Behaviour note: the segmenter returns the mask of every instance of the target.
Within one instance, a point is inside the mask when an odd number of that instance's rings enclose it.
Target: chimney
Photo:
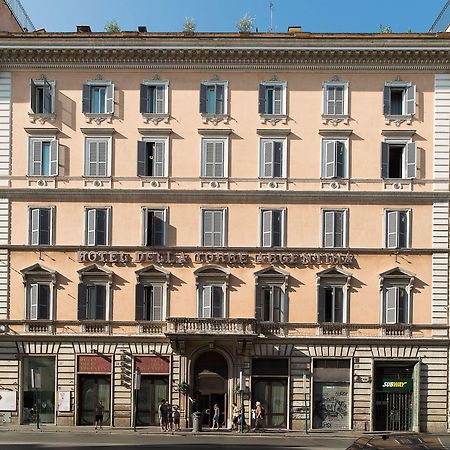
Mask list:
[[[90,33],[91,31],[91,29],[89,25],[77,25],[77,32],[80,33]]]
[[[295,33],[300,33],[302,31],[302,27],[300,26],[289,26],[288,29],[288,33],[294,34]]]
[[[147,31],[147,27],[145,26],[138,26],[138,32],[142,33],[146,33]]]

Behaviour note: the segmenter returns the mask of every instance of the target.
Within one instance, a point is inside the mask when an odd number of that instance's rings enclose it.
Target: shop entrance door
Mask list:
[[[159,405],[163,399],[168,399],[168,376],[160,376],[142,375],[140,389],[138,393],[138,400],[136,420],[136,424],[139,426],[152,426],[159,425],[158,408]]]
[[[205,411],[202,420],[203,425],[207,426],[212,427],[213,421],[214,410],[214,406],[216,403],[219,407],[221,413],[220,422],[220,426],[223,427],[225,423],[225,414],[224,414],[226,406],[226,396],[223,394],[203,394],[199,396],[199,411]]]
[[[284,428],[287,426],[286,419],[287,380],[283,378],[259,378],[253,384],[252,395],[254,400],[252,404],[253,405],[260,400],[266,411],[265,426],[269,428]]]
[[[80,425],[93,425],[95,420],[95,408],[99,400],[102,400],[104,408],[104,416],[103,425],[110,425],[110,407],[111,385],[111,379],[109,375],[79,375],[78,384],[78,402],[79,406],[78,411],[78,418],[77,423]]]

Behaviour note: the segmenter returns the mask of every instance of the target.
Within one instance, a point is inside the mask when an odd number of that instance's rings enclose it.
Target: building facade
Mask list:
[[[37,420],[58,425],[92,425],[96,401],[105,403],[107,425],[130,426],[136,406],[138,426],[157,425],[157,405],[163,397],[180,406],[186,426],[193,408],[206,410],[219,403],[225,424],[230,425],[232,405],[243,387],[247,422],[256,401],[264,403],[268,428],[441,431],[448,429],[448,266],[450,74],[448,34],[368,35],[315,35],[293,28],[283,34],[57,33],[0,34],[0,194],[1,284],[0,408],[5,421],[24,424]],[[138,370],[142,378],[137,400],[133,374]]]

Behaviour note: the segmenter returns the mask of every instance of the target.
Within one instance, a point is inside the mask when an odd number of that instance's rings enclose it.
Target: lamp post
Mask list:
[[[137,417],[138,401],[138,394],[140,389],[141,381],[141,373],[140,371],[137,367],[134,373],[134,381],[133,385],[134,389],[134,404],[133,425],[133,431],[136,432]]]
[[[241,408],[240,421],[240,433],[243,433],[244,429],[245,416],[244,403],[244,381],[243,372],[241,369],[239,379],[239,384],[240,404]]]
[[[40,429],[40,397],[39,392],[41,388],[41,376],[40,372],[38,368],[32,368],[31,371],[31,381],[32,389],[34,390],[35,394],[36,416],[36,423],[37,429]]]

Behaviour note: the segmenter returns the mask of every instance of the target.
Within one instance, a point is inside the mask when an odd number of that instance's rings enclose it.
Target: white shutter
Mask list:
[[[223,177],[224,175],[224,143],[220,141],[216,142],[215,141],[214,162],[215,167],[214,170],[214,177]]]
[[[263,159],[263,166],[262,164],[263,171],[261,175],[263,177],[272,177],[273,175],[273,142],[271,141],[264,141],[263,144],[263,151],[262,155]]]
[[[413,142],[411,143],[407,143],[405,148],[406,154],[406,177],[409,178],[415,178],[416,176],[416,144],[417,143]]]
[[[282,177],[283,175],[282,165],[283,163],[283,143],[279,141],[274,141],[273,144],[273,169],[272,176],[275,177]]]
[[[397,304],[398,288],[395,287],[385,288],[385,323],[389,324],[393,324],[397,323]]]
[[[324,237],[323,241],[324,247],[334,247],[334,223],[335,211],[324,211],[323,216],[323,229]]]
[[[30,175],[40,176],[42,173],[42,141],[41,141],[36,140],[32,141],[32,146],[30,166]]]
[[[34,320],[38,319],[38,311],[39,289],[39,285],[36,283],[29,285],[29,319]]]
[[[153,163],[153,176],[157,176],[160,177],[164,176],[165,172],[165,142],[155,142],[154,146]]]
[[[54,176],[58,175],[58,141],[53,139],[50,143],[50,176]]]
[[[406,114],[409,115],[413,115],[415,114],[416,94],[416,85],[412,85],[407,87],[406,92]]]
[[[337,115],[343,115],[344,113],[344,88],[341,86],[335,86],[334,89],[335,101],[334,114]]]
[[[165,244],[164,234],[165,234],[165,210],[155,210],[151,212],[152,216],[152,241],[153,245],[161,246]]]
[[[386,242],[388,248],[396,248],[398,245],[398,211],[389,211],[385,214],[387,214],[386,227],[387,227],[386,234],[387,241]]]
[[[159,285],[153,285],[152,288],[153,299],[153,303],[152,320],[157,321],[162,321],[163,319],[163,286]]]
[[[324,141],[324,172],[323,176],[327,178],[333,178],[336,174],[335,154],[335,150],[336,142],[334,141]]]
[[[343,247],[344,239],[344,213],[341,211],[335,211],[334,214],[334,247],[337,248],[341,248]]]
[[[91,246],[96,245],[96,209],[90,209],[88,210],[87,211],[87,216],[86,243]]]
[[[214,175],[214,159],[215,147],[214,142],[208,141],[207,141],[204,146],[203,171],[202,175],[206,177],[213,177]]]
[[[165,87],[163,86],[157,86],[156,89],[156,113],[161,114],[165,113]]]
[[[99,142],[90,140],[87,142],[88,146],[87,154],[86,169],[86,175],[89,176],[93,176],[97,175],[98,161],[98,146]]]
[[[110,114],[114,113],[114,84],[111,84],[106,86],[106,113]]]
[[[106,176],[108,171],[107,170],[108,164],[107,143],[106,141],[99,141],[98,144],[98,162],[97,171],[95,175],[102,176]]]
[[[282,114],[282,88],[276,85],[273,89],[274,100],[273,111],[274,114]]]
[[[280,287],[276,286],[272,286],[271,289],[272,305],[272,321],[275,322],[279,322],[283,320],[281,320],[282,314],[282,308],[281,301],[282,303],[281,295],[281,291]]]
[[[39,243],[39,224],[40,210],[37,208],[35,208],[31,210],[30,219],[31,223],[30,224],[30,244],[33,245],[38,245]]]
[[[213,246],[218,247],[219,247],[223,245],[223,211],[213,211]]]
[[[262,246],[265,247],[271,247],[272,243],[272,211],[268,210],[264,211],[262,211]]]
[[[213,287],[211,286],[204,286],[202,289],[202,294],[201,309],[200,314],[201,312],[201,318],[211,318],[211,307],[212,291]]]

